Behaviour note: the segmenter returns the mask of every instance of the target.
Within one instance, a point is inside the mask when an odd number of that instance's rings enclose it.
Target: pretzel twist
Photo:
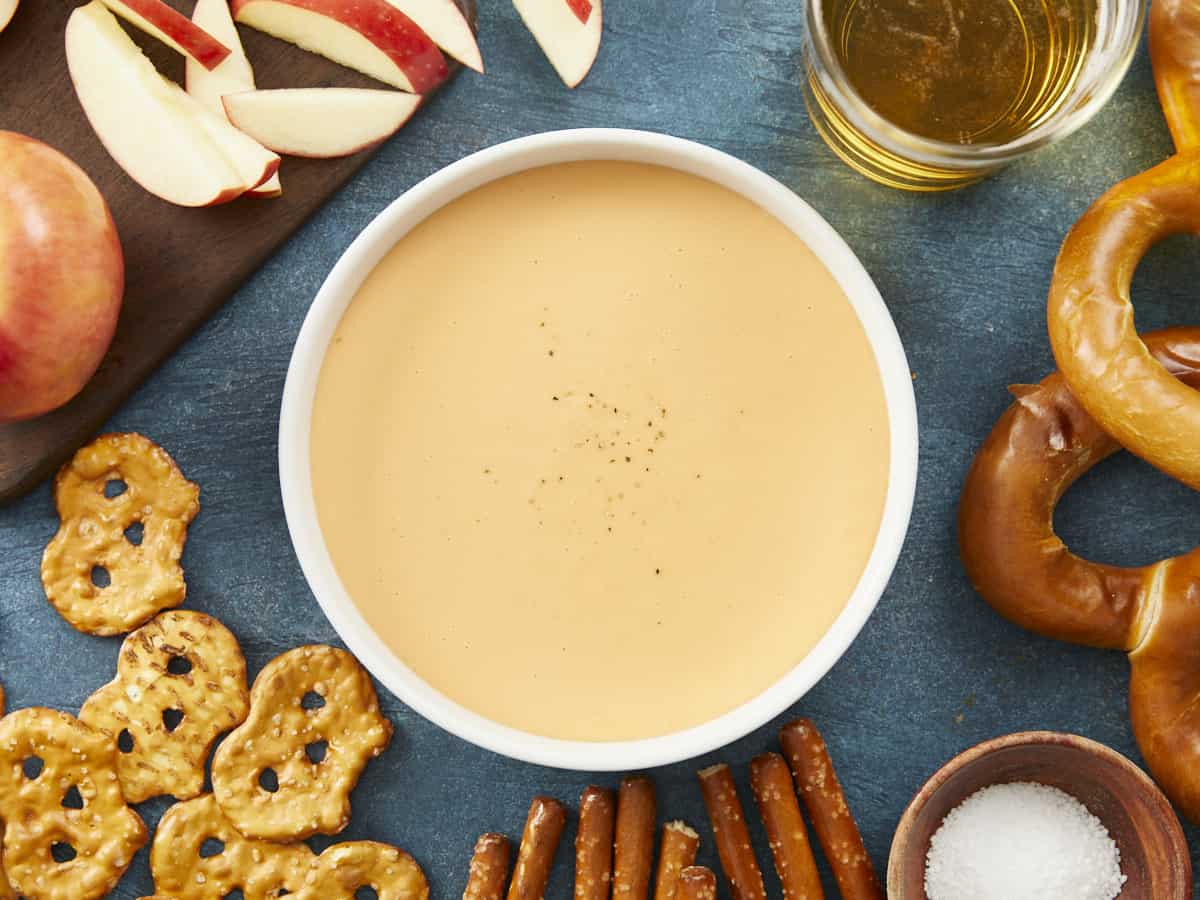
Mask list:
[[[960,546],[967,573],[979,593],[1003,616],[1032,631],[1071,642],[1131,651],[1130,708],[1134,733],[1149,768],[1177,806],[1193,821],[1200,821],[1200,712],[1192,703],[1200,693],[1200,612],[1192,599],[1200,593],[1200,549],[1137,568],[1122,568],[1088,560],[1072,554],[1053,530],[1053,514],[1058,501],[1079,476],[1121,448],[1087,413],[1058,372],[1036,385],[1014,388],[1017,399],[1003,414],[978,453],[965,483],[959,518]],[[1200,389],[1200,327],[1170,329],[1145,335],[1145,344],[1155,360],[1186,390]]]
[[[1156,0],[1150,12],[1149,46],[1160,101],[1178,152],[1200,147],[1200,7],[1192,0]]]

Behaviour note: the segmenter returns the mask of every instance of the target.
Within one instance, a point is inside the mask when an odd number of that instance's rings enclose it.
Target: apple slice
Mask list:
[[[567,86],[573,89],[585,78],[598,54],[602,31],[602,17],[601,0],[512,0],[515,8],[551,63]]]
[[[232,9],[236,20],[406,91],[423,94],[438,86],[449,74],[445,58],[430,37],[407,16],[385,0],[233,0]]]
[[[248,137],[159,74],[100,0],[75,9],[68,20],[65,38],[68,67],[79,100],[95,132],[115,161],[146,190],[165,200],[183,206],[202,206],[227,202],[266,181],[278,169],[279,157]]]
[[[224,96],[223,101],[230,123],[276,153],[303,157],[326,158],[346,156],[375,145],[395,133],[406,122],[421,103],[421,96],[393,91],[346,88],[303,88],[253,91]]]
[[[14,16],[19,0],[0,0],[0,31],[4,30]]]
[[[197,25],[161,0],[104,0],[105,6],[135,26],[209,69],[216,67],[230,54],[230,49]]]
[[[446,53],[466,66],[480,73],[484,72],[483,60],[473,29],[458,3],[453,0],[389,0],[390,3],[415,22]]]
[[[231,49],[230,55],[211,71],[190,58],[186,60],[185,84],[187,92],[204,106],[222,117],[227,117],[221,97],[227,94],[251,91],[255,88],[254,74],[243,47],[226,0],[197,0],[193,13],[192,21]],[[262,185],[248,192],[257,197],[276,197],[283,193],[278,172]]]

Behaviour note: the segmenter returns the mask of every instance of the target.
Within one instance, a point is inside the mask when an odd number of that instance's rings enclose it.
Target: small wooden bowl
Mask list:
[[[1104,823],[1120,850],[1122,872],[1128,877],[1120,897],[1142,900],[1192,900],[1192,871],[1189,851],[1180,823],[1168,800],[1145,773],[1124,756],[1103,745],[1079,736],[1052,732],[1025,732],[997,738],[969,749],[947,763],[921,788],[901,818],[891,848],[887,874],[888,900],[925,900],[924,871],[931,838],[948,813],[980,788],[999,783],[1035,782],[1055,787],[1077,798]]]

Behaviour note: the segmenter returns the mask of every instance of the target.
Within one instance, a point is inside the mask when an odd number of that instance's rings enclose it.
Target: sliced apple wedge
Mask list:
[[[233,127],[222,117],[201,105],[174,83],[161,76],[100,0],[75,8],[68,21],[65,38],[68,67],[78,97],[86,115],[107,150],[126,173],[148,191],[165,200],[183,206],[202,206],[227,202],[266,181],[278,169],[279,157]]]
[[[19,0],[0,0],[0,31],[3,31],[15,14]]]
[[[330,158],[350,155],[379,143],[399,130],[421,103],[421,96],[394,91],[346,88],[302,88],[256,91],[227,95],[223,100],[229,120],[239,129],[266,147],[280,154],[318,158]]]
[[[574,88],[586,77],[598,53],[602,31],[602,17],[601,0],[513,0],[513,4],[524,22],[567,87]]]
[[[209,69],[216,67],[230,54],[230,49],[210,34],[161,0],[104,0],[105,6],[135,26]]]
[[[232,10],[236,20],[406,91],[423,94],[438,86],[449,74],[445,58],[432,40],[414,21],[385,0],[232,0]]]
[[[411,19],[446,53],[470,69],[483,73],[484,67],[479,47],[473,30],[461,7],[453,0],[389,0],[390,3]]]
[[[197,0],[193,12],[192,21],[227,46],[231,52],[216,68],[209,70],[189,57],[186,62],[185,84],[187,92],[204,106],[225,119],[226,115],[221,97],[228,94],[255,90],[254,74],[243,47],[226,0]],[[257,197],[276,197],[282,194],[282,186],[277,172],[262,185],[248,192]]]

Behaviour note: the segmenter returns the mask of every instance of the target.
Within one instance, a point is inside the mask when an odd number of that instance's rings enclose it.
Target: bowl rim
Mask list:
[[[653,132],[598,128],[548,132],[519,138],[478,151],[430,175],[394,200],[360,232],[329,272],[302,323],[287,372],[279,422],[279,477],[286,522],[301,569],[320,607],[345,644],[387,689],[425,718],[470,743],[518,760],[557,768],[593,771],[627,771],[674,763],[729,744],[789,709],[840,659],[876,607],[899,557],[912,512],[918,467],[917,413],[910,369],[894,323],[872,279],[839,234],[801,198],[772,177],[733,156],[692,141]],[[591,742],[548,738],[496,723],[452,701],[414,673],[367,624],[338,577],[321,534],[312,487],[309,457],[312,407],[324,355],[335,328],[363,280],[388,250],[411,228],[454,199],[490,181],[531,168],[577,160],[633,161],[662,165],[703,177],[737,192],[771,213],[805,242],[837,280],[864,328],[879,368],[889,420],[890,450],[888,485],[880,527],[869,559],[843,610],[819,642],[793,669],[755,698],[707,723],[664,736],[626,741]]]
[[[1102,743],[1078,734],[1045,730],[1034,730],[1002,735],[976,744],[959,753],[938,768],[923,784],[906,807],[897,825],[889,852],[886,878],[889,897],[902,898],[901,869],[903,856],[907,862],[913,855],[910,839],[917,817],[932,798],[953,776],[990,755],[1015,748],[1048,745],[1064,747],[1100,758],[1114,769],[1122,771],[1136,783],[1159,815],[1174,856],[1185,864],[1190,882],[1191,863],[1190,850],[1178,816],[1162,790],[1147,772],[1122,753]]]

